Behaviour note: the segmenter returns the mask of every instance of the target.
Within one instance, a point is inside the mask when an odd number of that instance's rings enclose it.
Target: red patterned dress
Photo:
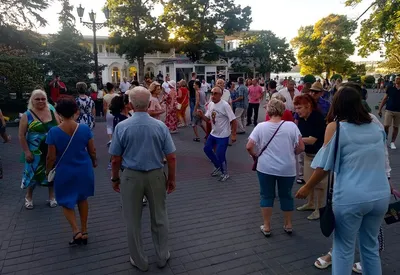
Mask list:
[[[177,114],[177,109],[176,107],[177,103],[176,99],[177,95],[175,90],[171,89],[170,93],[166,95],[165,99],[166,105],[166,116],[165,123],[166,125],[169,129],[171,133],[173,133],[177,132],[178,119]]]

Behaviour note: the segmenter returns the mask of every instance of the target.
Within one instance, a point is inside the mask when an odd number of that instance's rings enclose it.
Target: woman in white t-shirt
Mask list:
[[[106,122],[107,134],[109,137],[110,142],[112,137],[113,131],[113,123],[114,117],[110,112],[109,107],[113,98],[119,95],[115,93],[113,84],[108,82],[106,85],[107,92],[108,93],[103,96],[103,110],[105,115],[106,113]]]
[[[267,112],[270,120],[266,122],[260,123],[255,127],[249,138],[246,148],[251,156],[255,158],[259,155],[256,169],[259,178],[260,190],[260,205],[262,212],[264,223],[260,228],[263,234],[268,238],[271,234],[271,225],[270,221],[275,197],[275,188],[277,183],[281,209],[284,213],[284,231],[288,234],[292,234],[292,223],[291,218],[294,207],[294,203],[292,193],[292,188],[296,175],[296,162],[295,155],[304,151],[305,146],[302,140],[301,134],[297,126],[292,122],[282,120],[282,116],[285,110],[285,105],[282,101],[275,99],[271,99],[267,106]]]

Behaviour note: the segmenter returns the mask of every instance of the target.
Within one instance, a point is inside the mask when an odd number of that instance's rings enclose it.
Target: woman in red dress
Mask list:
[[[177,110],[178,121],[179,121],[178,127],[185,127],[187,126],[186,113],[187,108],[189,104],[189,91],[185,80],[181,80],[178,84],[179,86],[177,94],[178,109],[179,107],[181,108]]]
[[[170,91],[169,93],[165,95],[166,111],[166,116],[165,123],[167,127],[168,127],[171,134],[176,133],[177,133],[178,120],[177,113],[177,107],[176,109],[177,101],[176,82],[173,80],[169,81],[168,80],[169,89],[170,87]]]

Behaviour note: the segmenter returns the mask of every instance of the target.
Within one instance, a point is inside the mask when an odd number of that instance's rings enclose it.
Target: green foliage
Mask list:
[[[306,75],[305,75],[303,80],[305,84],[306,83],[309,83],[314,84],[312,83],[316,82],[316,77],[314,75],[310,74]]]
[[[0,25],[0,52],[1,54],[17,56],[29,55],[34,56],[39,54],[43,50],[42,45],[44,40],[43,36],[28,29],[22,30],[17,29],[17,27],[9,25]]]
[[[216,40],[219,34],[224,35],[228,35],[248,29],[252,21],[251,16],[251,8],[247,6],[243,8],[239,5],[235,5],[235,0],[170,0],[164,4],[164,13],[161,18],[168,28],[171,33],[179,40],[183,41],[183,45],[181,49],[193,61],[204,59],[209,60],[217,60],[223,49],[217,50]]]
[[[372,75],[367,75],[369,76],[365,76],[364,83],[369,84],[375,84],[376,82],[376,80],[374,76]]]
[[[338,74],[334,74],[331,78],[331,80],[335,80],[336,81],[338,79],[344,80],[343,79],[342,75]]]
[[[163,50],[166,48],[165,44],[168,38],[168,34],[167,29],[163,26],[158,19],[150,14],[158,0],[149,0],[145,1],[139,0],[107,0],[107,5],[110,11],[110,15],[109,26],[112,32],[111,43],[118,46],[117,52],[121,56],[125,54],[128,61],[131,62],[138,61],[139,71],[139,80],[143,82],[144,76],[144,55],[147,53],[153,53],[158,50]]]
[[[296,64],[296,60],[293,51],[289,46],[285,38],[278,38],[272,31],[262,31],[258,33],[250,35],[244,38],[243,41],[237,50],[231,53],[234,58],[232,66],[233,68],[244,65],[250,68],[255,68],[255,70],[263,75],[269,75],[272,71],[277,73],[290,71]]]
[[[354,82],[362,84],[361,83],[361,76],[354,74],[352,74],[348,79],[349,82]]]
[[[363,20],[361,23],[360,35],[357,39],[357,43],[359,48],[359,55],[366,57],[376,51],[380,50],[382,55],[387,61],[381,64],[384,68],[394,71],[400,71],[400,51],[398,50],[400,47],[400,0],[380,0],[372,2],[371,6],[372,10],[368,19]],[[348,0],[344,3],[348,6],[354,6],[362,2],[362,0]]]
[[[57,34],[50,37],[46,46],[46,55],[42,56],[41,60],[44,72],[52,72],[55,74],[60,75],[61,79],[66,85],[69,93],[74,93],[76,90],[75,86],[77,82],[82,81],[89,82],[88,75],[89,74],[94,71],[93,55],[86,47],[82,46],[83,38],[79,32],[74,28],[74,17],[72,14],[73,7],[70,5],[68,0],[63,0],[63,5],[59,20],[62,25],[62,29]]]
[[[302,74],[313,74],[320,75],[326,71],[328,79],[332,71],[341,73],[346,70],[346,66],[342,66],[354,52],[355,47],[350,37],[354,34],[357,27],[357,23],[348,19],[346,15],[340,15],[332,14],[320,20],[313,26],[301,27],[298,32],[298,36],[291,41],[292,46],[298,50],[297,57],[300,63]]]
[[[0,5],[0,26],[9,25],[15,26],[21,28],[31,28],[38,24],[41,26],[45,26],[48,22],[38,13],[48,8],[51,1],[49,0],[1,0]]]
[[[31,92],[35,86],[39,85],[43,85],[43,75],[36,61],[30,57],[20,56],[0,55],[0,75],[1,77],[0,100],[5,100],[9,97],[9,93],[17,93],[17,98],[21,99],[24,93]]]

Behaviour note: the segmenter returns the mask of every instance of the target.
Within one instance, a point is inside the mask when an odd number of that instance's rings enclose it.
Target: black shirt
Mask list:
[[[324,142],[324,138],[326,126],[326,122],[324,117],[320,111],[314,110],[306,120],[303,118],[299,118],[298,122],[298,126],[303,138],[310,137],[310,136],[315,138],[318,140],[312,145],[305,145],[305,153],[312,154],[316,154],[322,146]]]
[[[386,110],[388,110],[394,112],[400,112],[400,89],[398,89],[394,86],[390,87],[388,87],[386,93],[388,97],[386,104]]]
[[[189,94],[190,99],[195,100],[196,96],[196,92],[194,86],[195,80],[190,80],[188,84],[188,88],[190,93]]]

